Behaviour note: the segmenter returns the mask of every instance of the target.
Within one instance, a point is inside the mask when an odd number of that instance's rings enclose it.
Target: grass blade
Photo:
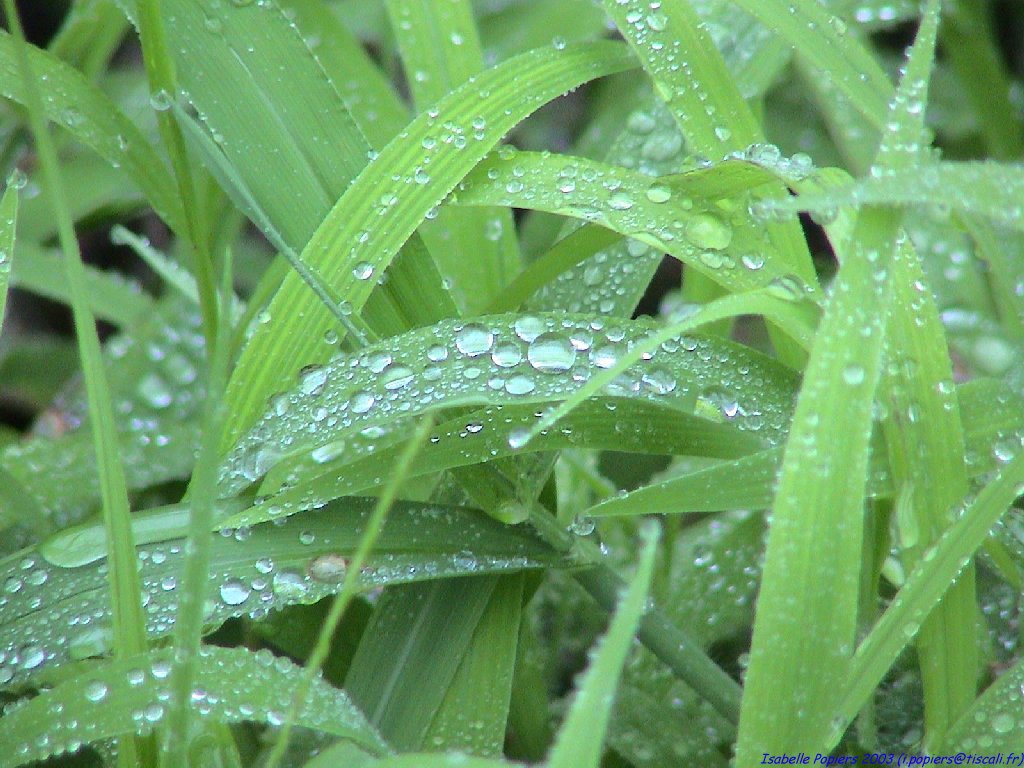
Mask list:
[[[15,226],[17,218],[18,202],[18,192],[14,186],[9,185],[5,190],[3,196],[0,200],[0,331],[4,322],[6,302],[11,275],[11,269],[13,261],[15,240]]]
[[[612,710],[613,698],[629,651],[644,611],[653,573],[656,548],[660,530],[651,522],[640,530],[643,544],[636,573],[621,601],[607,633],[592,656],[591,664],[578,687],[571,709],[558,734],[547,764],[552,768],[597,768],[601,760],[602,744]]]

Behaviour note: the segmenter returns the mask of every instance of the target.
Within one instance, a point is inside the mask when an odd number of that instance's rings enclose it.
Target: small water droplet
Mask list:
[[[108,692],[108,688],[107,684],[99,680],[89,681],[85,687],[84,692],[86,699],[91,702],[96,703],[102,701],[106,696]]]
[[[842,376],[845,383],[851,386],[857,386],[864,382],[866,374],[864,367],[856,363],[848,365],[843,369]]]
[[[696,247],[717,250],[725,249],[730,244],[732,237],[732,231],[730,227],[714,216],[707,214],[695,214],[687,223],[685,227],[685,233],[688,240]]]

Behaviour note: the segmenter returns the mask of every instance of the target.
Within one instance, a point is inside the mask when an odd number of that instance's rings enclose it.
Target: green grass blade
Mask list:
[[[416,110],[421,113],[485,68],[471,4],[468,0],[389,0],[386,4]],[[471,315],[486,306],[494,297],[499,296],[505,283],[519,268],[518,247],[515,236],[515,224],[510,211],[497,209],[485,211],[457,211],[445,209],[426,229],[444,245],[434,249],[439,267],[452,284],[453,293]]]
[[[86,266],[85,273],[88,306],[96,317],[128,329],[155,310],[155,302],[135,284],[126,281],[117,274]],[[57,252],[46,250],[27,240],[20,240],[18,247],[18,259],[12,266],[10,280],[13,285],[44,297],[70,305],[71,293],[67,278],[62,269],[61,258]]]
[[[987,754],[1017,753],[1024,737],[1024,725],[1021,721],[1019,699],[1024,682],[1024,663],[1018,661],[1008,670],[1002,673],[997,679],[977,700],[974,705],[956,722],[936,749],[953,755],[959,751]]]
[[[57,158],[47,125],[33,65],[13,0],[7,0],[4,8],[17,40],[15,47],[30,119],[42,170],[53,201],[72,303],[72,311],[88,398],[89,412],[99,475],[106,536],[111,554],[109,576],[115,649],[119,655],[133,655],[145,649],[145,629],[135,549],[133,545],[126,482],[116,431],[113,407],[94,319],[87,306],[85,273],[72,223],[69,216]]]
[[[967,494],[968,485],[964,457],[966,451],[952,384],[953,375],[938,312],[929,293],[914,286],[926,286],[916,254],[910,252],[894,264],[893,279],[895,284],[894,309],[888,326],[891,360],[887,385],[892,411],[886,427],[892,471],[901,495],[908,494],[913,522],[900,527],[904,567],[911,566],[949,523],[949,510]],[[925,696],[926,745],[935,743],[975,700],[979,663],[973,566],[967,567],[935,612],[922,626],[918,646]]]
[[[166,718],[167,707],[160,696],[172,664],[173,650],[164,649],[87,667],[0,719],[0,737],[9,748],[0,753],[0,766],[12,767],[78,749],[84,744],[149,732]],[[253,652],[247,649],[206,646],[199,655],[195,707],[197,719],[222,723],[255,722],[273,726],[282,722],[281,697],[294,691],[302,670],[285,658],[276,658],[267,651]],[[387,746],[343,692],[319,680],[298,715],[301,725],[341,738],[349,739],[375,754],[387,754]]]
[[[620,31],[637,53],[654,82],[656,91],[675,117],[693,153],[717,159],[730,150],[744,148],[763,139],[761,131],[752,113],[740,95],[720,55],[689,2],[666,2],[653,9],[639,0],[605,0],[604,7]]]
[[[523,574],[499,578],[464,656],[425,736],[424,744],[439,743],[449,748],[485,757],[501,757],[506,736],[514,668],[523,607]]]
[[[429,415],[422,419],[406,444],[394,467],[387,484],[380,495],[353,556],[345,565],[345,573],[341,589],[334,599],[322,626],[316,643],[306,663],[302,682],[293,696],[284,726],[268,759],[268,768],[276,768],[283,756],[287,746],[295,716],[305,701],[305,696],[322,667],[330,650],[331,640],[345,611],[355,594],[356,581],[379,537],[387,516],[399,490],[409,475],[410,469],[433,424],[433,417]]]
[[[232,329],[230,322],[233,306],[232,272],[229,252],[226,256],[220,295],[220,311],[213,314],[219,325],[211,350],[212,358],[203,415],[203,432],[189,489],[191,499],[187,552],[182,574],[182,586],[175,623],[175,666],[171,682],[172,692],[169,715],[160,757],[162,765],[173,766],[180,765],[187,760],[193,683],[197,677],[210,561],[209,532],[215,518],[214,504],[216,493],[216,459],[223,422],[222,398],[230,364],[229,341]]]
[[[600,763],[603,750],[602,745],[610,716],[615,692],[628,654],[645,608],[654,568],[654,560],[659,534],[656,524],[650,523],[640,530],[643,544],[636,572],[616,612],[610,627],[591,658],[591,663],[578,688],[570,711],[558,734],[547,764],[552,768],[596,768]]]
[[[29,53],[32,69],[40,78],[46,76],[47,87],[41,106],[46,117],[68,129],[76,138],[113,164],[120,167],[143,192],[157,213],[177,232],[183,224],[183,215],[174,188],[174,183],[165,165],[143,134],[116,106],[109,98],[76,71],[47,52],[33,47]],[[26,105],[29,95],[19,72],[15,40],[6,33],[0,33],[0,95]]]
[[[618,45],[598,43],[583,47],[530,53],[488,71],[450,94],[432,111],[420,116],[363,171],[333,208],[303,251],[302,259],[325,278],[358,314],[375,286],[371,276],[383,274],[397,252],[430,211],[515,124],[555,96],[586,81],[631,67],[630,55]],[[269,315],[288,318],[288,325],[258,327],[244,352],[229,387],[228,400],[233,415],[226,438],[230,442],[262,411],[265,399],[282,385],[282,374],[316,359],[324,332],[330,329],[329,316],[319,308],[298,312],[307,302],[297,281],[289,276],[270,304]],[[412,182],[417,167],[429,166],[430,185]],[[469,131],[474,139],[460,149],[454,141],[455,131]],[[471,122],[482,119],[481,139],[477,139]],[[375,232],[363,239],[361,232]],[[450,135],[453,145],[444,141]]]
[[[4,583],[20,584],[19,592],[0,607],[1,648],[6,654],[0,673],[4,687],[18,687],[68,662],[107,653],[111,650],[109,591],[106,580],[106,550],[101,526],[87,525],[56,534],[37,549],[22,550],[0,562]],[[311,604],[338,592],[341,587],[340,574],[330,567],[341,558],[348,560],[356,550],[375,500],[363,497],[346,497],[286,522],[242,528],[235,537],[212,533],[207,595],[212,597],[203,620],[210,629],[233,617],[256,615],[257,619],[268,610],[298,604]],[[359,591],[371,591],[384,586],[463,576],[514,572],[546,566],[568,567],[576,561],[552,549],[525,525],[510,529],[469,508],[397,502],[382,532],[376,550],[359,576]],[[184,558],[182,528],[188,521],[188,506],[176,505],[155,515],[148,529],[140,576],[148,599],[147,625],[151,638],[167,637],[174,625]],[[39,648],[42,655],[35,666],[11,662],[21,657],[23,648]]]
[[[875,127],[882,128],[888,111],[888,103],[895,92],[892,84],[869,49],[860,41],[841,18],[832,14],[829,9],[813,0],[798,0],[792,3],[781,0],[735,0],[738,5],[760,21],[791,45],[798,56],[804,59],[819,73],[826,73],[833,86],[840,90],[857,110]]]
[[[559,214],[595,223],[671,255],[733,292],[762,286],[793,271],[790,265],[776,256],[763,226],[752,222],[746,209],[750,191],[775,181],[774,175],[756,165],[735,161],[676,175],[654,178],[616,166],[566,155],[504,151],[486,158],[457,189],[451,202],[455,205],[505,205]],[[583,279],[592,287],[602,280],[590,274]]]
[[[835,188],[823,193],[802,195],[792,201],[773,201],[768,205],[777,210],[804,210],[819,212],[847,205],[929,205],[985,217],[1020,232],[1024,227],[1020,206],[1006,202],[1020,200],[1024,194],[1024,174],[1018,164],[943,161],[936,163],[893,169],[879,177],[866,177],[844,187]]]
[[[846,685],[842,686],[828,709],[835,717],[829,743],[834,744],[867,700],[906,645],[916,636],[922,624],[971,560],[972,556],[985,540],[992,528],[1020,494],[1024,476],[1024,455],[1020,455],[1002,467],[994,479],[985,486],[932,547],[926,551],[887,610],[858,647],[849,667]]]
[[[8,185],[0,202],[0,330],[4,321],[8,289],[10,284],[15,242],[15,227],[18,209],[18,193],[16,188]]]
[[[644,319],[593,327],[594,320],[552,312],[544,315],[487,317],[470,323],[447,321],[382,342],[354,358],[340,356],[325,367],[307,369],[292,387],[273,400],[255,426],[237,444],[221,465],[221,495],[232,495],[256,481],[289,455],[307,454],[316,463],[310,452],[321,447],[320,462],[357,431],[370,427],[388,428],[398,415],[412,416],[432,407],[537,403],[561,400],[586,385],[586,379],[610,367],[658,326]],[[748,348],[729,342],[687,337],[664,340],[664,345],[614,383],[610,394],[678,404],[688,411],[702,398],[721,419],[771,440],[780,437],[789,414],[794,383],[794,373]],[[743,367],[744,373],[737,375],[725,359]],[[715,357],[704,358],[711,349]]]
[[[423,740],[442,703],[484,613],[497,582],[496,577],[477,577],[406,586],[388,591],[377,604],[373,617],[363,636],[345,681],[345,688],[387,740],[400,750],[414,750],[424,746]]]
[[[883,342],[893,290],[889,278],[892,262],[900,257],[896,247],[899,214],[871,206],[859,214],[850,239],[841,245],[841,265],[805,374],[775,500],[741,718],[737,759],[742,762],[762,753],[824,748],[834,726],[825,704],[844,681],[856,638],[860,583],[859,564],[863,545],[863,519],[874,391],[879,380]],[[938,6],[931,3],[890,112],[890,124],[876,159],[879,174],[913,160],[920,146],[929,72],[933,58]],[[824,540],[830,540],[834,563],[849,563],[851,567],[820,568],[815,554]],[[790,685],[799,693],[781,708],[776,696],[779,685]],[[801,632],[796,625],[811,621],[818,630],[812,633]],[[831,437],[838,434],[846,436],[836,445]],[[779,637],[796,638],[782,646]]]

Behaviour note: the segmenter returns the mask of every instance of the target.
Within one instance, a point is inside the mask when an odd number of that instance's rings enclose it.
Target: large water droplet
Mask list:
[[[530,364],[537,370],[544,373],[559,373],[570,369],[576,360],[576,350],[569,339],[562,334],[547,332],[536,337],[528,348],[527,355]]]
[[[108,686],[103,681],[96,680],[88,682],[85,688],[84,692],[87,700],[94,703],[102,701],[106,696],[108,692]]]
[[[732,237],[732,231],[730,227],[717,218],[709,214],[697,214],[688,221],[685,228],[685,233],[688,240],[697,247],[715,250],[722,250],[730,244]]]
[[[494,335],[490,329],[480,323],[469,323],[456,333],[456,346],[459,351],[468,356],[473,357],[484,354],[490,350],[494,340]]]
[[[220,597],[225,604],[232,606],[236,606],[245,602],[251,594],[251,588],[239,580],[233,579],[223,583],[220,588]]]

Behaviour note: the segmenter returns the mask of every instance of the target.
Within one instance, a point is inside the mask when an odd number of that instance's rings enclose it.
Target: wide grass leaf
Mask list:
[[[0,561],[4,582],[15,588],[0,605],[4,660],[0,667],[0,682],[17,687],[33,676],[68,661],[102,654],[109,650],[110,632],[103,526],[93,524],[58,533],[37,548],[26,550]],[[262,617],[272,608],[312,603],[338,591],[350,556],[355,551],[373,505],[373,498],[347,497],[288,521],[211,533],[209,593],[212,597],[203,620],[211,628],[234,616]],[[471,509],[401,502],[392,511],[374,554],[359,575],[358,589],[365,592],[390,584],[445,578],[458,575],[500,573],[549,564],[569,565],[573,560],[551,549],[526,527],[507,528]],[[145,525],[138,518],[140,575],[148,604],[147,627],[151,636],[165,636],[173,629],[189,509],[178,505],[151,515]]]
[[[234,494],[261,477],[286,456],[331,445],[339,452],[339,441],[367,427],[387,428],[399,416],[410,416],[431,407],[550,402],[567,398],[593,375],[613,365],[633,345],[650,334],[653,326],[648,320],[608,323],[562,315],[484,318],[466,323],[449,321],[403,335],[352,357],[340,356],[326,366],[305,370],[292,390],[275,397],[262,418],[229,455],[222,468],[222,495]],[[793,383],[792,373],[748,348],[722,341],[687,337],[670,339],[612,385],[609,394],[678,403],[681,410],[690,411],[701,398],[724,419],[770,438],[780,436],[788,417]],[[333,448],[322,448],[321,461]]]
[[[83,745],[126,735],[150,733],[164,719],[167,709],[163,699],[173,651],[165,649],[111,661],[80,666],[77,673],[0,718],[0,738],[7,747],[0,756],[0,766],[14,766],[77,750]],[[198,719],[227,723],[247,721],[279,726],[292,691],[301,677],[301,669],[284,657],[275,657],[268,651],[253,652],[247,649],[206,646],[199,653],[197,683],[191,698]],[[318,680],[297,716],[299,724],[334,736],[346,738],[377,754],[387,754],[388,747],[344,692]]]

